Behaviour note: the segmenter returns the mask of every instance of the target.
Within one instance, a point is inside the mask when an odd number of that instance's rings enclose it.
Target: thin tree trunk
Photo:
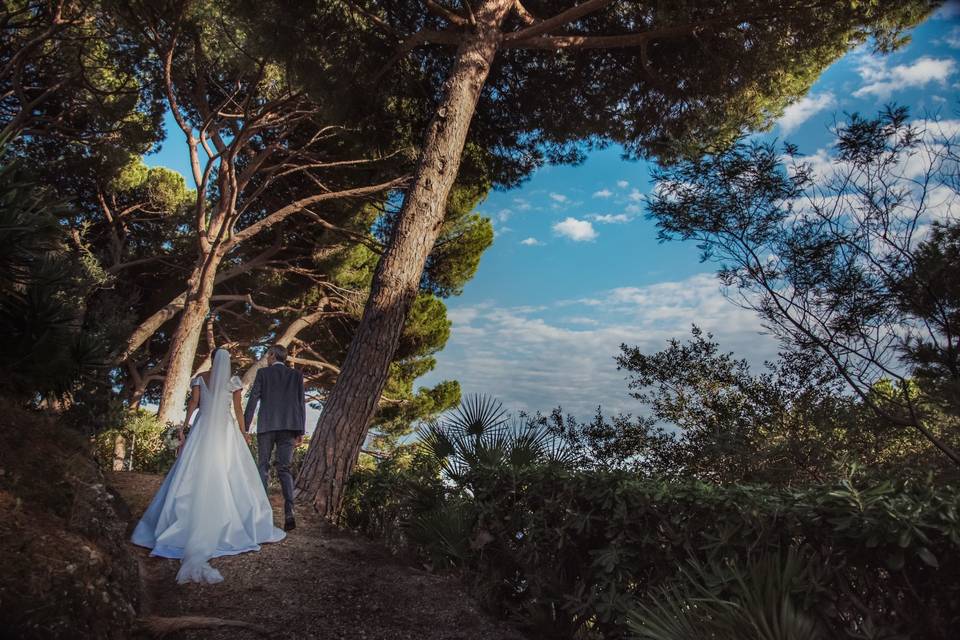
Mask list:
[[[114,442],[114,450],[112,467],[113,471],[123,471],[125,467],[126,451],[126,441],[122,434],[117,433]]]
[[[188,291],[184,291],[139,324],[128,337],[122,351],[113,361],[117,364],[124,362],[149,339],[167,322],[183,310],[187,299]],[[263,265],[279,248],[279,244],[247,262],[226,270],[215,277],[214,284],[219,284],[243,274]]]
[[[143,400],[150,378],[145,378],[134,383],[134,386],[130,394],[129,403],[128,407],[130,411],[135,412],[140,409]]]
[[[446,82],[446,94],[429,127],[413,184],[407,194],[389,245],[379,262],[362,318],[343,363],[341,373],[325,404],[296,482],[298,500],[312,502],[319,513],[330,519],[335,517],[342,500],[345,483],[356,462],[370,422],[374,416],[409,309],[415,299],[426,260],[436,241],[443,221],[450,190],[456,179],[468,131],[480,95],[501,40],[499,27],[514,0],[487,0],[475,9],[476,24],[474,33],[466,35],[457,50],[455,63]]]
[[[196,268],[189,281],[190,291],[187,295],[177,328],[171,339],[166,362],[166,372],[157,416],[161,423],[178,423],[183,419],[184,407],[191,377],[197,349],[210,308],[210,301],[215,284],[217,268],[222,257],[215,251],[206,256]]]

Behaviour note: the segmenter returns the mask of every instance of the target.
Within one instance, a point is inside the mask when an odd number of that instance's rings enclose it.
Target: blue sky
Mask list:
[[[710,264],[700,264],[696,247],[688,243],[657,243],[655,225],[643,217],[643,199],[649,191],[649,164],[623,161],[616,147],[591,154],[583,165],[544,167],[518,189],[492,193],[478,210],[494,220],[496,241],[483,257],[478,273],[459,297],[447,301],[453,333],[434,370],[417,382],[429,386],[445,379],[459,379],[465,393],[483,392],[497,396],[511,409],[548,410],[556,406],[586,418],[601,404],[606,412],[638,412],[639,406],[628,395],[622,373],[617,371],[613,359],[621,343],[637,344],[651,351],[659,350],[670,337],[685,337],[694,322],[717,336],[722,346],[758,365],[776,355],[776,345],[751,313],[741,310],[723,297]],[[960,4],[952,2],[912,32],[912,43],[892,55],[878,57],[863,49],[849,53],[826,71],[805,98],[789,109],[768,136],[791,140],[804,154],[828,156],[829,125],[846,112],[872,113],[891,100],[910,107],[913,116],[920,119],[926,111],[939,111],[943,118],[960,119]],[[186,172],[186,162],[174,143],[147,160]]]

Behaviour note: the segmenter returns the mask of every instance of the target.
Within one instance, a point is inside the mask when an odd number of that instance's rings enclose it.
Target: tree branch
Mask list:
[[[554,30],[588,15],[600,11],[617,0],[587,0],[548,19],[543,20],[517,32],[505,35],[504,43],[526,40],[549,33]]]
[[[332,192],[323,193],[300,199],[277,210],[260,220],[235,233],[229,241],[224,245],[224,251],[228,251],[245,240],[276,224],[281,222],[292,214],[305,210],[306,207],[329,200],[358,197],[384,192],[402,185],[407,181],[408,177],[404,176],[379,184]]]
[[[435,0],[424,0],[425,3],[429,12],[434,14],[447,20],[453,24],[462,27],[468,26],[467,20],[453,11],[445,7]]]
[[[529,26],[540,21],[530,13],[523,4],[521,0],[515,0],[514,9],[515,12],[520,21]]]

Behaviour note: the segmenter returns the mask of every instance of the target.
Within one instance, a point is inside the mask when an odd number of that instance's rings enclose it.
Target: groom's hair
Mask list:
[[[268,354],[271,354],[277,362],[285,363],[287,358],[287,350],[284,346],[275,344],[268,348]]]

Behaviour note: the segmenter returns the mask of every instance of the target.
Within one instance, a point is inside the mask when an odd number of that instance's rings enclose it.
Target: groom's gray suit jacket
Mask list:
[[[276,363],[258,370],[250,392],[244,415],[248,431],[259,402],[260,407],[258,415],[257,432],[262,433],[273,431],[293,431],[303,435],[305,431],[305,404],[303,374],[298,371],[280,363]]]

